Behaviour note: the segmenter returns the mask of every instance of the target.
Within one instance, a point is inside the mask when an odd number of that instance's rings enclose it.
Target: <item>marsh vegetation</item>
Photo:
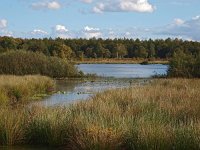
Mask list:
[[[5,105],[11,105],[23,103],[27,103],[33,100],[37,100],[42,98],[42,97],[46,96],[54,91],[55,87],[55,83],[54,82],[51,78],[43,76],[36,75],[24,76],[0,75],[0,106]]]
[[[59,107],[41,107],[37,106],[29,108],[25,107],[1,107],[0,112],[0,145],[25,145],[29,144],[38,145],[44,145],[60,147],[63,149],[200,149],[199,141],[200,131],[199,124],[200,115],[199,111],[200,107],[200,97],[200,79],[161,79],[155,81],[150,84],[144,86],[121,89],[110,90],[103,93],[98,94],[87,101],[83,101],[72,105]]]

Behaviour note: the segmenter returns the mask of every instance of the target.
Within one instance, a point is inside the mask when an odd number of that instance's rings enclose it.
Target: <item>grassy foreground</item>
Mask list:
[[[37,106],[30,108],[11,108],[5,107],[0,109],[0,145],[18,145],[23,144],[44,145],[60,147],[63,149],[118,149],[169,149],[200,149],[200,79],[162,79],[156,80],[150,85],[132,88],[113,90],[98,94],[88,101],[84,101],[67,107],[56,107],[46,108]]]
[[[8,105],[12,104],[19,103],[27,102],[34,99],[38,99],[40,97],[50,93],[53,90],[55,85],[53,80],[51,78],[43,76],[38,75],[20,76],[4,75],[0,75],[0,106],[3,105]]]

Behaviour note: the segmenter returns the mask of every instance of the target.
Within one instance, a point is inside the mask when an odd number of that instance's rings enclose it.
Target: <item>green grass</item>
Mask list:
[[[1,75],[0,78],[0,106],[2,105],[6,105],[18,103],[27,102],[34,99],[38,99],[43,96],[51,93],[54,89],[55,84],[53,80],[51,78],[43,76],[36,75],[28,76],[19,76],[5,75]]]
[[[0,144],[3,145],[40,145],[61,147],[63,149],[134,149],[139,150],[144,149],[164,149],[168,150],[175,149],[200,149],[200,83],[200,79],[159,79],[148,85],[144,86],[106,91],[98,94],[87,101],[83,101],[66,107],[43,107],[35,106],[31,108],[11,108],[5,107],[0,109]]]

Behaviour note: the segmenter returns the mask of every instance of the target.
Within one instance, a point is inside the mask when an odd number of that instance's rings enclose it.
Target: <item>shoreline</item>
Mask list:
[[[148,64],[162,64],[166,65],[170,63],[169,62],[168,60],[149,60],[143,59],[143,60],[127,59],[87,59],[83,60],[74,60],[73,63],[76,64],[141,64],[145,62]]]

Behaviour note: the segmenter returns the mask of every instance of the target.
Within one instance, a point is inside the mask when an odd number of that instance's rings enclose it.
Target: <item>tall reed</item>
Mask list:
[[[9,138],[1,138],[2,142],[1,143],[6,145],[10,143],[14,145],[19,144],[36,144],[60,147],[63,149],[139,149],[164,149],[168,150],[173,149],[200,149],[200,97],[200,79],[160,79],[155,81],[148,85],[131,88],[112,90],[97,94],[87,101],[83,101],[66,107],[43,107],[35,106],[31,108],[23,108],[15,110],[2,108],[0,112],[0,117],[11,112],[16,114],[16,118],[12,117],[7,117],[9,125],[7,130],[4,130],[6,121],[1,119],[0,122],[0,131],[4,131],[9,135]],[[9,129],[14,129],[17,125],[17,130],[11,130],[13,134],[11,134]],[[0,137],[4,137],[5,133],[0,132]]]
[[[20,102],[27,102],[34,99],[37,96],[51,93],[54,89],[55,85],[54,81],[48,77],[38,75],[30,76],[19,76],[5,75],[1,75],[0,78],[0,105],[9,104],[14,104]]]

